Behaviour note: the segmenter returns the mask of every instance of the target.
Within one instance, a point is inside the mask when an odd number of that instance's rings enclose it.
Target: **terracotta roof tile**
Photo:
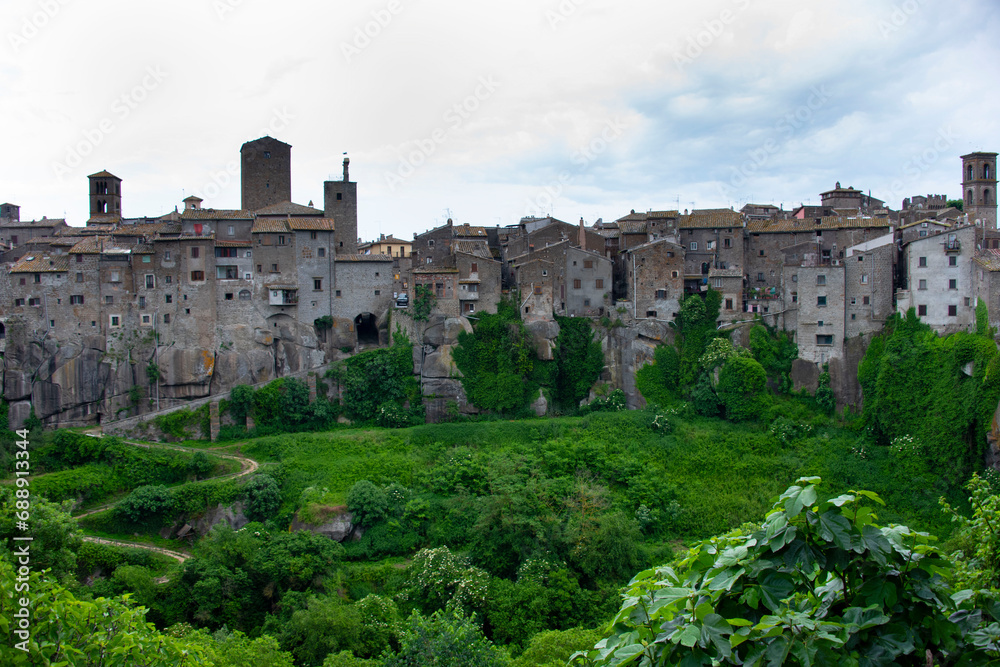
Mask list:
[[[334,231],[334,220],[329,218],[289,218],[287,222],[290,228],[294,231],[323,231],[330,232]]]
[[[180,213],[180,220],[207,220],[211,221],[220,220],[252,220],[253,214],[249,211],[244,210],[214,209],[186,209]]]
[[[388,255],[380,254],[367,255],[363,254],[347,254],[343,255],[335,255],[335,262],[390,262],[394,261],[392,257]]]
[[[57,256],[46,256],[28,255],[20,259],[13,267],[9,273],[61,273],[68,272],[69,268],[69,257],[65,255]]]
[[[464,241],[461,240],[453,242],[452,246],[453,252],[459,252],[471,255],[485,259],[492,259],[492,255],[485,241]]]
[[[892,225],[891,221],[885,218],[844,218],[837,216],[824,216],[819,224],[812,219],[756,220],[748,222],[747,231],[754,233],[775,233],[806,232],[817,230],[826,230],[856,228],[886,228]]]
[[[265,207],[256,211],[257,216],[291,215],[296,216],[322,216],[324,211],[314,208],[297,204],[289,201],[286,201]]]
[[[282,233],[291,231],[285,218],[256,218],[250,233]]]
[[[994,249],[990,249],[978,253],[974,258],[975,262],[990,272],[996,272],[1000,271],[1000,250]]]
[[[648,233],[648,224],[645,218],[641,220],[635,220],[619,221],[619,227],[621,234],[644,234]]]
[[[487,233],[484,227],[471,226],[468,224],[464,224],[460,225],[453,226],[453,235],[456,237],[486,237]]]
[[[742,215],[738,212],[728,209],[706,209],[694,211],[689,215],[680,216],[678,225],[679,229],[705,229],[728,228],[743,228]]]
[[[216,239],[215,244],[216,247],[252,247],[252,242],[248,240],[222,240]]]

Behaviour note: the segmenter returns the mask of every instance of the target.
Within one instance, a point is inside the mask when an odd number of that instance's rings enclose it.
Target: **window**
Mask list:
[[[152,274],[145,274],[145,285],[146,289],[155,289],[155,276]]]
[[[257,274],[262,273],[262,266],[263,265],[259,264],[257,266]]]
[[[957,316],[957,305],[949,305],[948,308],[948,315],[951,316]]]
[[[798,299],[797,296],[797,292],[793,292],[791,293],[792,299],[792,303],[797,303]]]
[[[138,305],[139,309],[145,309],[146,307],[146,300],[145,296],[140,296],[138,300]]]
[[[816,344],[819,346],[833,346],[833,335],[816,335]]]
[[[215,247],[215,258],[233,258],[238,257],[238,250],[235,248]]]
[[[730,311],[733,310],[733,299],[729,298],[728,297],[725,301],[725,309]]]
[[[77,272],[76,275],[76,282],[79,283],[83,283],[84,281],[84,274],[81,272]],[[22,284],[24,284],[23,279],[22,280]]]
[[[143,255],[142,258],[142,263],[151,263],[151,257],[148,255]]]
[[[284,235],[279,235],[278,238],[278,245],[285,245],[286,243],[286,239]]]
[[[235,234],[235,228],[232,224],[227,227],[227,235],[232,236],[236,235]]]
[[[374,293],[375,296],[380,296],[380,290],[375,290]]]
[[[120,315],[110,315],[110,326],[116,328],[121,326],[121,320]]]
[[[70,305],[84,305],[84,295],[71,295],[70,300]]]
[[[276,262],[271,265],[271,272],[274,273],[278,273],[279,271],[279,266]]]
[[[341,201],[342,199],[343,193],[337,193],[336,195],[336,199],[337,201]]]
[[[169,285],[172,284],[172,277],[171,275],[167,275],[166,277],[165,275],[165,284]]]
[[[667,290],[663,289],[659,289],[661,290],[656,290],[656,299],[666,299],[667,297]]]
[[[861,262],[863,262],[864,257],[863,255],[859,255],[858,257],[858,261]]]
[[[115,283],[120,282],[120,272],[114,270],[110,272],[110,282]]]
[[[581,284],[581,280],[579,279],[574,279],[573,284],[573,288],[576,289],[580,289],[582,285]]]
[[[342,294],[341,290],[336,290],[335,295],[338,299],[339,298],[343,295]]]
[[[689,248],[692,251],[697,251],[698,249],[698,243],[696,242],[691,242]]]
[[[971,298],[969,297],[965,297],[964,300],[964,304],[966,307],[970,307],[971,303]]]
[[[251,298],[251,292],[248,290],[244,289],[239,292],[239,299],[242,300],[250,300]]]
[[[41,305],[41,300],[38,298],[29,298],[28,301],[28,306],[37,306]]]
[[[793,274],[791,279],[793,283],[796,282],[797,282],[797,274]]]
[[[26,278],[22,277],[19,280],[19,284],[23,286],[26,285]],[[82,277],[82,273],[77,275],[81,275]]]
[[[927,267],[927,258],[925,257],[918,257],[918,266],[921,267]]]
[[[674,278],[678,278],[679,276],[679,272],[675,270],[673,272],[672,270],[671,277]]]
[[[169,304],[172,303],[172,295],[168,294],[166,295],[165,296],[165,303]]]
[[[764,256],[764,250],[762,249],[760,250],[759,251],[759,256],[762,257]]]
[[[723,284],[723,279],[719,277],[715,277],[717,278],[713,278],[713,288],[717,289],[722,288]]]
[[[35,273],[33,276],[33,281],[35,284],[39,284],[41,282],[40,275],[41,274]]]
[[[862,274],[861,277],[861,284],[868,284],[868,274]]]
[[[217,272],[216,278],[219,280],[236,280],[239,276],[239,270],[237,266],[229,265],[216,266]]]
[[[760,281],[765,281],[765,276],[763,272],[759,272],[757,275],[757,280]]]
[[[817,307],[826,307],[827,305],[827,297],[825,296],[818,296],[817,299]]]
[[[17,298],[19,299],[15,299],[14,305],[17,307],[20,307],[25,305],[25,299],[21,298]]]
[[[826,285],[826,276],[821,274],[817,275],[817,279],[816,284],[819,285]]]
[[[234,299],[234,293],[225,293],[224,297],[226,301],[230,301]]]
[[[589,307],[591,306],[591,302],[589,298],[585,299],[584,300],[584,307]]]
[[[151,315],[147,314],[143,314],[141,317],[141,324],[145,326],[147,326],[151,325]]]
[[[191,258],[199,258],[200,256],[200,247],[195,246],[190,249],[191,255],[190,253]]]
[[[169,324],[170,322],[170,314],[164,314],[163,319],[164,324]]]
[[[322,279],[320,278],[314,278],[314,288],[313,286],[314,291],[322,291]]]
[[[477,262],[473,262],[472,264],[471,262],[470,272],[473,273],[478,273],[478,264]]]
[[[595,282],[595,288],[598,289],[603,289],[604,287],[604,283],[603,279],[597,279]]]
[[[543,277],[547,277],[548,275],[548,271],[546,270],[542,270],[542,275]]]
[[[113,295],[106,295],[105,298],[105,304],[108,305],[113,305],[114,299]]]
[[[957,279],[950,279],[949,282],[949,290],[953,290],[957,289]]]
[[[928,233],[926,230],[920,230],[919,233],[919,237],[926,237]]]
[[[164,260],[166,261],[170,261],[171,259],[171,252],[169,251],[165,251],[164,254]]]
[[[325,257],[326,251],[327,250],[323,247],[319,247],[318,250],[317,254],[319,258],[321,258]]]
[[[467,287],[467,291],[471,293],[478,293],[478,285],[476,284],[469,284],[465,287]]]
[[[958,265],[958,261],[957,263],[958,257],[953,255],[949,257],[949,266],[954,267]]]
[[[657,311],[653,310],[650,310],[646,312],[646,317],[649,318],[656,318],[657,316]]]
[[[869,296],[865,296],[864,298],[863,296],[863,305],[870,305],[870,298]]]
[[[191,281],[203,281],[205,280],[203,271],[192,271],[190,275],[191,275]]]
[[[191,315],[190,314],[190,308],[185,308],[185,314]]]
[[[817,322],[817,326],[819,327],[823,327],[825,324],[825,322],[821,320]]]
[[[584,263],[584,268],[587,269],[592,269],[593,267],[593,261],[591,260],[585,260]]]
[[[856,305],[857,301],[857,299],[852,297],[850,300],[850,305]]]
[[[731,247],[731,239],[729,238],[725,238],[724,240],[723,247],[727,249]]]
[[[927,288],[927,280],[925,279],[920,279],[918,282],[918,290],[926,290]]]
[[[76,262],[78,263],[82,263],[83,261],[83,255],[79,254],[77,254],[76,257]]]
[[[708,241],[705,247],[709,250],[714,250],[716,247],[716,242],[714,241]]]

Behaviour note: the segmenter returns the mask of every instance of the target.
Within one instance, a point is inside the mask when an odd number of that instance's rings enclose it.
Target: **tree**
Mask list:
[[[878,527],[872,504],[884,504],[874,492],[854,491],[820,502],[817,477],[800,479],[779,497],[759,528],[736,531],[701,542],[675,563],[638,573],[624,593],[625,601],[613,623],[614,633],[594,649],[574,655],[577,664],[602,666],[667,664],[820,665],[854,665],[993,664],[987,653],[1000,647],[1000,606],[992,601],[975,610],[971,591],[955,592],[948,582],[952,567],[931,543],[934,537],[902,526]]]
[[[719,375],[718,390],[719,402],[723,405],[727,419],[731,421],[746,421],[758,418],[770,404],[770,395],[767,391],[767,375],[762,365],[753,359],[740,356],[733,356],[725,363]]]
[[[358,480],[349,490],[347,496],[347,506],[352,516],[352,523],[363,528],[370,528],[388,516],[389,506],[388,498],[384,490],[378,487],[368,480]]]
[[[262,522],[272,517],[281,505],[280,488],[274,478],[266,474],[260,474],[253,477],[247,484],[245,488],[245,508],[246,516],[252,521]]]
[[[384,667],[505,667],[510,664],[510,657],[504,650],[493,645],[483,634],[472,618],[467,618],[456,612],[448,613],[439,611],[427,618],[414,611],[401,637],[399,651],[387,653],[383,659]]]
[[[462,374],[461,381],[469,401],[479,408],[504,414],[516,413],[526,407],[531,397],[537,394],[537,386],[531,383],[530,379],[536,360],[536,356],[530,335],[514,310],[500,308],[496,314],[485,313],[481,315],[473,333],[461,332],[458,337],[458,346],[454,349],[453,356],[456,365]]]
[[[139,487],[133,491],[115,508],[115,512],[136,524],[142,524],[170,510],[173,505],[169,489],[162,485],[148,485]]]
[[[960,211],[964,211],[964,200],[960,199],[955,199],[946,201],[946,206],[950,207],[954,207]]]
[[[17,488],[4,485],[0,487],[0,560],[9,563],[17,562],[13,555],[25,543],[14,540],[27,534],[18,527],[18,521],[26,520],[30,527],[30,535],[33,539],[30,545],[32,571],[51,570],[51,575],[62,580],[74,575],[77,564],[76,554],[82,542],[79,536],[77,522],[69,513],[73,502],[67,501],[60,505],[36,496],[30,498],[28,511],[16,504],[25,501],[16,497]],[[5,588],[7,592],[13,589]]]
[[[593,340],[593,330],[588,318],[574,318],[556,317],[561,331],[556,340],[555,358],[556,366],[555,395],[556,401],[564,410],[575,410],[582,400],[586,398],[591,388],[599,377],[604,367],[604,357],[600,342]]]
[[[9,559],[5,558],[0,561],[0,587],[5,593],[0,596],[0,664],[11,667],[32,667],[38,665],[106,665],[110,667],[189,667],[212,664],[205,649],[198,644],[162,634],[145,620],[146,609],[132,606],[126,597],[113,599],[99,598],[93,601],[80,600],[58,583],[34,568],[21,582]],[[22,608],[29,612],[28,629],[22,629],[18,621]],[[23,594],[30,602],[30,607],[22,607],[15,591]]]

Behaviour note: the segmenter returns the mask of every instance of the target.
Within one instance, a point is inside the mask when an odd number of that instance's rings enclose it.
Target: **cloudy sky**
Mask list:
[[[293,145],[292,198],[322,206],[322,181],[341,178],[342,155],[350,154],[352,179],[360,182],[359,233],[367,239],[385,232],[407,237],[452,218],[478,225],[510,224],[527,214],[550,213],[567,221],[613,219],[635,210],[741,206],[748,201],[794,206],[813,201],[837,181],[862,189],[898,208],[903,197],[931,193],[960,197],[960,155],[977,150],[1000,151],[1000,4],[993,0],[946,3],[927,0],[842,0],[826,3],[775,0],[554,0],[478,3],[453,0],[284,0],[177,0],[161,3],[114,0],[7,0],[0,4],[0,91],[5,143],[0,198],[22,206],[22,219],[65,216],[79,226],[87,219],[87,175],[106,168],[123,179],[125,216],[155,216],[171,211],[186,195],[199,194],[213,208],[239,208],[238,152],[242,143],[268,133]]]

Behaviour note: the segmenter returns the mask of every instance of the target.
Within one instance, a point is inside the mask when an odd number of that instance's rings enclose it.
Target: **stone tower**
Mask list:
[[[291,146],[268,135],[257,140],[245,143],[241,148],[241,166],[242,210],[255,211],[275,204],[291,201],[291,169],[290,156]]]
[[[120,218],[122,214],[121,203],[122,199],[121,192],[122,179],[106,171],[102,171],[89,176],[89,186],[90,214],[91,218],[100,217],[109,217]]]
[[[0,220],[5,220],[11,222],[18,222],[20,218],[19,206],[11,203],[0,204]]]
[[[997,153],[983,152],[975,152],[962,156],[963,166],[963,188],[964,210],[968,215],[970,221],[982,221],[985,228],[990,229],[997,229],[997,179],[996,175],[997,159]]]
[[[357,250],[358,239],[357,208],[357,183],[349,181],[349,169],[350,159],[345,157],[343,164],[343,181],[328,181],[324,183],[324,207],[325,217],[334,219],[334,241],[336,254],[355,254]]]

